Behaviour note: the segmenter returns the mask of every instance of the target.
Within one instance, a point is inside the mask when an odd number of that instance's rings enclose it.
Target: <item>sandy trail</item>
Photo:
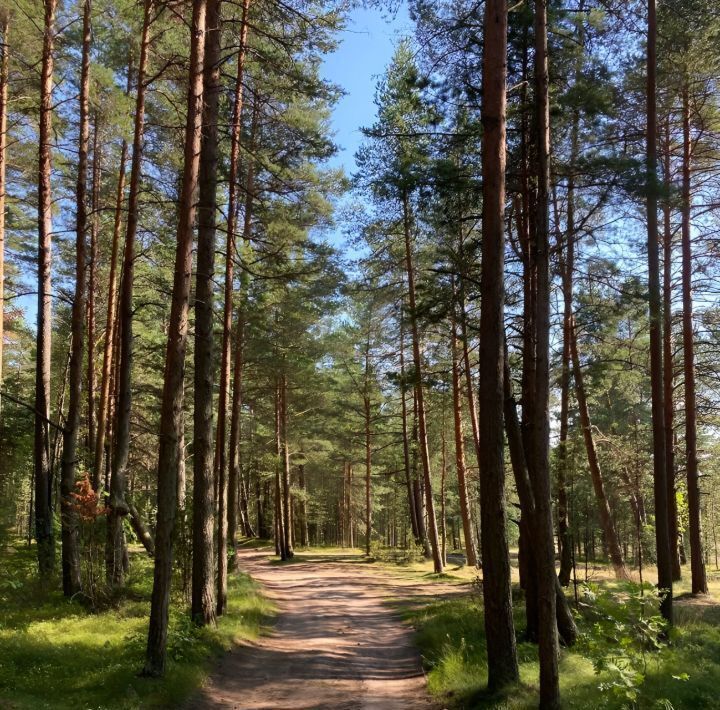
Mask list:
[[[286,565],[271,564],[268,559],[269,549],[242,549],[239,554],[240,568],[262,583],[268,596],[278,606],[279,618],[271,633],[255,643],[239,647],[223,659],[207,685],[189,704],[189,708],[233,708],[245,710],[360,710],[429,710],[434,707],[429,698],[419,655],[412,642],[412,631],[384,601],[394,597],[437,596],[445,585],[418,585],[410,580],[396,579],[386,572],[368,568],[357,556],[328,561],[327,557],[312,558]]]

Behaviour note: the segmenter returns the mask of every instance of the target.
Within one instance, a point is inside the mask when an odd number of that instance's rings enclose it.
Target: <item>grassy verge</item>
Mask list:
[[[77,602],[68,601],[58,591],[44,592],[38,588],[34,572],[34,550],[19,544],[3,550],[0,565],[0,707],[12,709],[93,710],[133,710],[137,708],[176,707],[205,681],[213,658],[240,640],[257,638],[273,613],[272,607],[247,575],[235,574],[230,577],[228,611],[215,628],[198,629],[190,622],[185,605],[179,598],[173,601],[170,621],[167,674],[161,681],[137,676],[144,658],[152,577],[151,561],[141,553],[132,554],[131,571],[125,591],[110,607],[98,612],[91,612]]]
[[[653,644],[653,603],[632,596],[632,590],[610,583],[595,584],[583,601],[578,619],[581,640],[575,648],[561,650],[561,686],[564,708],[632,708],[697,709],[718,707],[718,689],[720,685],[720,608],[716,595],[720,588],[720,576],[715,575],[710,588],[716,594],[701,600],[681,599],[676,602],[676,626],[670,633],[670,642],[657,648]],[[504,697],[488,697],[482,693],[487,681],[486,654],[481,595],[476,592],[458,597],[419,605],[401,605],[403,614],[417,630],[417,641],[426,667],[430,692],[447,708],[533,708],[537,706],[538,657],[536,645],[522,642],[518,644],[521,683]],[[515,607],[516,629],[521,630],[524,624],[523,605],[519,600]]]

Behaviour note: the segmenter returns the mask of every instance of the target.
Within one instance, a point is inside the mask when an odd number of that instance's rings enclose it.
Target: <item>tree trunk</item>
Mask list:
[[[221,24],[219,0],[209,0],[207,4],[207,22],[203,78],[203,104],[199,175],[197,261],[195,290],[194,385],[193,428],[193,541],[192,618],[198,626],[214,623],[216,616],[224,613],[227,602],[227,484],[224,465],[219,471],[219,480],[214,478],[213,443],[213,396],[214,374],[213,349],[213,304],[218,145],[218,107],[220,88],[220,46]],[[215,504],[214,490],[217,486],[218,514],[217,561],[217,597],[215,593],[215,552],[214,548]]]
[[[243,5],[235,89],[235,100],[232,113],[230,162],[228,178],[229,189],[228,204],[223,317],[223,330],[217,422],[217,433],[215,457],[215,475],[219,478],[224,477],[228,458],[226,451],[226,415],[229,396],[231,370],[233,291],[237,206],[237,185],[239,169],[239,155],[242,125],[244,67],[245,63],[247,39],[247,14],[250,0],[244,0]],[[228,476],[227,523],[227,538],[231,549],[233,564],[236,556],[238,478],[235,463],[239,439],[237,435],[229,450],[230,468]],[[233,397],[231,425],[235,423],[235,397]],[[239,376],[233,383],[233,388],[240,386]],[[240,347],[242,347],[242,335],[239,333]],[[237,396],[238,407],[241,399]],[[241,414],[238,408],[237,418]],[[238,329],[242,327],[238,321]]]
[[[138,222],[139,202],[145,111],[145,75],[149,52],[151,16],[153,11],[153,0],[145,0],[137,79],[137,89],[131,170],[127,212],[127,219],[119,302],[119,329],[118,370],[113,462],[111,470],[106,559],[112,562],[107,571],[109,583],[118,585],[123,583],[123,570],[122,563],[124,544],[122,529],[122,518],[129,512],[125,498],[127,470],[130,444],[130,421],[132,402],[132,335],[135,243]],[[98,437],[95,454],[101,456],[101,437]],[[115,223],[118,230],[120,216],[116,213]],[[109,311],[108,318],[114,317]]]
[[[683,133],[682,224],[682,277],[685,420],[686,472],[687,483],[691,573],[691,590],[693,594],[704,594],[708,592],[702,543],[700,499],[697,446],[697,407],[696,396],[692,282],[693,260],[691,237],[691,149],[689,87],[686,79],[682,93]]]
[[[43,583],[47,582],[55,567],[55,547],[52,516],[51,489],[50,436],[47,422],[50,412],[52,300],[51,266],[52,212],[51,173],[52,167],[52,118],[55,23],[56,0],[43,0],[44,14],[44,26],[40,90],[38,196],[38,221],[39,235],[37,268],[38,273],[37,329],[36,352],[34,446],[35,509],[35,524],[40,578]]]
[[[2,398],[4,343],[4,272],[5,238],[6,183],[8,91],[9,73],[9,15],[8,11],[1,11],[0,16],[0,154],[0,416],[2,412]]]
[[[675,473],[676,472],[674,442],[674,364],[672,320],[672,234],[670,197],[672,188],[671,165],[670,119],[668,114],[665,127],[664,182],[665,198],[663,202],[663,356],[665,365],[663,374],[665,443],[666,455],[668,518],[668,533],[673,581],[680,581],[682,574],[678,545],[679,533]]]
[[[668,497],[663,389],[662,316],[660,289],[657,206],[657,126],[656,81],[657,66],[656,47],[657,24],[656,17],[656,0],[648,0],[647,39],[647,108],[646,155],[647,198],[646,202],[647,220],[649,310],[650,326],[650,360],[652,407],[654,490],[656,522],[656,539],[658,578],[658,588],[662,590],[661,615],[672,624],[672,568],[668,524]]]
[[[536,552],[537,568],[539,624],[540,708],[560,708],[559,671],[559,644],[556,617],[556,583],[554,533],[552,510],[549,453],[550,425],[549,399],[550,393],[550,252],[549,242],[550,172],[550,121],[547,20],[547,0],[535,0],[535,55],[534,59],[538,174],[537,195],[536,238],[535,242],[537,275],[536,310],[536,367],[534,412],[535,416],[531,426],[532,450],[531,482],[535,496],[536,520],[534,544]]]
[[[290,456],[289,451],[288,428],[287,375],[283,374],[281,378],[280,393],[280,425],[282,456],[282,496],[283,504],[282,508],[284,545],[285,559],[290,559],[294,557],[292,534],[291,505]]]
[[[403,218],[406,270],[408,282],[408,299],[413,349],[414,376],[417,401],[418,435],[421,461],[422,462],[427,514],[428,520],[427,531],[432,553],[435,573],[442,573],[443,567],[440,552],[436,517],[432,489],[430,465],[422,373],[423,369],[420,349],[419,332],[417,318],[414,268],[412,254],[409,197],[405,192],[403,198]]]
[[[483,206],[482,217],[481,311],[480,332],[481,337],[479,406],[482,416],[479,421],[480,465],[481,530],[483,573],[484,614],[488,656],[488,690],[495,692],[519,680],[519,676],[511,594],[511,574],[508,548],[505,491],[503,420],[504,318],[504,221],[506,146],[507,6],[503,0],[487,0],[485,10],[482,80],[483,94],[482,119],[484,130],[482,149]]]
[[[404,311],[401,307],[400,318],[400,348],[399,352],[400,362],[400,375],[401,413],[403,456],[404,467],[412,531],[416,544],[422,544],[417,515],[411,470],[410,447],[407,422],[406,377],[404,351]]]
[[[458,480],[458,493],[465,545],[467,564],[472,567],[477,567],[477,561],[467,488],[465,460],[464,435],[462,417],[462,398],[458,358],[458,348],[456,326],[453,318],[451,325],[452,377],[453,401],[453,410],[455,445],[455,457]]]
[[[596,499],[604,537],[616,578],[626,580],[630,578],[626,567],[608,499],[605,490],[604,482],[595,445],[584,383],[584,378],[580,363],[577,345],[577,335],[573,321],[570,329],[573,370],[575,385],[575,391],[591,477]]]
[[[522,512],[521,524],[525,525],[527,533],[532,537],[535,521],[535,501],[529,474],[520,423],[518,418],[516,402],[513,393],[509,363],[506,353],[504,367],[504,419],[512,468]],[[578,632],[570,607],[558,579],[555,585],[557,625],[559,633],[564,644],[569,647],[575,643]]]
[[[100,147],[100,118],[95,111],[93,125],[93,145],[90,243],[90,251],[88,265],[88,288],[86,308],[87,332],[87,439],[87,447],[89,452],[94,452],[96,434],[96,423],[95,404],[97,384],[95,363],[96,357],[95,333],[96,325],[96,307],[98,244],[100,225],[100,190],[102,157]]]
[[[307,507],[307,491],[305,474],[304,469],[304,464],[298,465],[299,484],[302,495],[300,503],[300,534],[301,544],[304,548],[309,546],[309,533]]]
[[[170,592],[172,573],[173,534],[176,511],[176,490],[180,451],[179,444],[182,431],[183,386],[188,327],[188,313],[192,264],[193,226],[195,215],[194,193],[197,188],[202,122],[203,86],[203,70],[207,0],[194,0],[191,29],[191,40],[182,189],[180,198],[175,267],[165,366],[160,425],[155,566],[147,650],[144,675],[161,676],[165,668]]]
[[[91,30],[91,0],[84,0],[83,11],[82,50],[79,109],[78,171],[76,188],[76,280],[71,319],[71,350],[69,372],[68,416],[63,436],[63,450],[61,474],[62,579],[64,595],[71,597],[79,591],[81,586],[77,515],[74,508],[73,495],[75,491],[76,467],[78,456],[77,448],[81,418],[84,338],[84,321],[86,314],[86,242],[87,220],[87,183],[89,136],[89,105]]]

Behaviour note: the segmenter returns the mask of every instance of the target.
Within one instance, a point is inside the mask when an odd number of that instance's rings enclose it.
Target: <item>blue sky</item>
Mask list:
[[[344,166],[347,173],[351,174],[354,169],[354,154],[361,141],[360,128],[373,124],[375,116],[375,106],[373,102],[376,83],[387,67],[399,38],[410,32],[412,27],[404,1],[394,16],[389,17],[377,10],[358,8],[352,11],[346,29],[340,35],[341,43],[337,51],[323,63],[323,76],[342,87],[346,94],[334,109],[332,124],[340,151],[332,163]]]

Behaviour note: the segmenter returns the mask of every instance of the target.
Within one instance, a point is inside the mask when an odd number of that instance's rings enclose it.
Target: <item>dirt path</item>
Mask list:
[[[429,710],[434,707],[428,696],[419,655],[412,643],[412,632],[383,601],[393,597],[434,596],[440,591],[437,585],[418,586],[409,580],[396,579],[384,572],[368,568],[358,557],[333,560],[313,558],[285,565],[270,564],[268,557],[269,549],[240,551],[240,567],[262,583],[268,596],[278,605],[279,619],[270,635],[253,644],[240,647],[225,657],[205,688],[188,706],[193,709],[216,708],[291,710]]]

